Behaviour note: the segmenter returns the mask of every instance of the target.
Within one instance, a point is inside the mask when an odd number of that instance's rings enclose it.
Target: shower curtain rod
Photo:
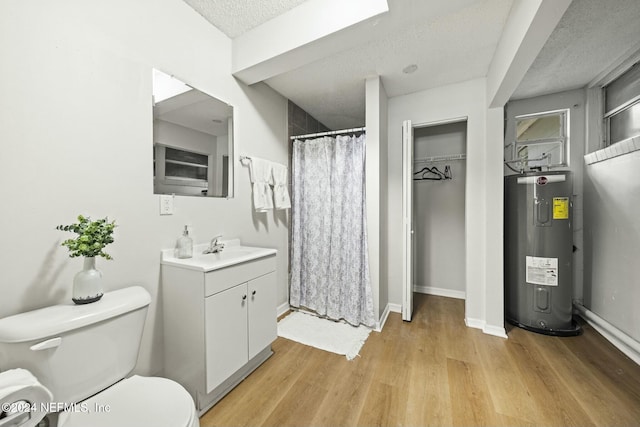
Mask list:
[[[362,132],[366,131],[366,127],[359,127],[361,128],[342,129],[344,130],[331,131],[316,133],[301,135],[291,136],[290,138],[291,140],[305,138],[309,138],[323,136],[341,134],[355,132]]]

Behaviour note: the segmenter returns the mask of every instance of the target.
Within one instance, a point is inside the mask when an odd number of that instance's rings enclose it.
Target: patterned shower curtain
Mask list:
[[[334,320],[343,319],[353,325],[373,326],[375,322],[369,272],[366,226],[365,181],[365,136],[348,136],[324,137],[306,141],[295,140],[293,144],[292,175],[292,243],[290,283],[290,304],[295,307],[305,307]]]

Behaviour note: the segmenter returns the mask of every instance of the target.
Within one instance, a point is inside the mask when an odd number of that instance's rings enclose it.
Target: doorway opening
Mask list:
[[[405,121],[403,140],[404,156],[403,214],[405,221],[405,249],[403,254],[405,266],[403,297],[403,320],[411,321],[414,292],[462,299],[466,299],[466,283],[465,224],[467,123],[466,118],[449,121],[413,126]]]

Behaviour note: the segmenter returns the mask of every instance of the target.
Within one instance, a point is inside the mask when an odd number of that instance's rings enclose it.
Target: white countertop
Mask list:
[[[219,241],[225,245],[221,252],[210,254],[203,254],[204,250],[209,247],[209,243],[194,245],[192,258],[182,259],[175,257],[175,249],[165,249],[161,251],[161,264],[175,266],[197,271],[208,272],[233,265],[277,254],[277,249],[269,248],[242,246],[239,239],[233,239],[231,240],[223,240]]]

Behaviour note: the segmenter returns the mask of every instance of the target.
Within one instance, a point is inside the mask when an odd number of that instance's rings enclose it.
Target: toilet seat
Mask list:
[[[154,426],[159,427],[199,427],[198,417],[194,403],[188,392],[179,384],[169,379],[157,377],[143,377],[135,375],[119,382],[99,393],[77,404],[74,410],[60,413],[59,426],[64,427],[111,427],[115,426],[126,427]]]

